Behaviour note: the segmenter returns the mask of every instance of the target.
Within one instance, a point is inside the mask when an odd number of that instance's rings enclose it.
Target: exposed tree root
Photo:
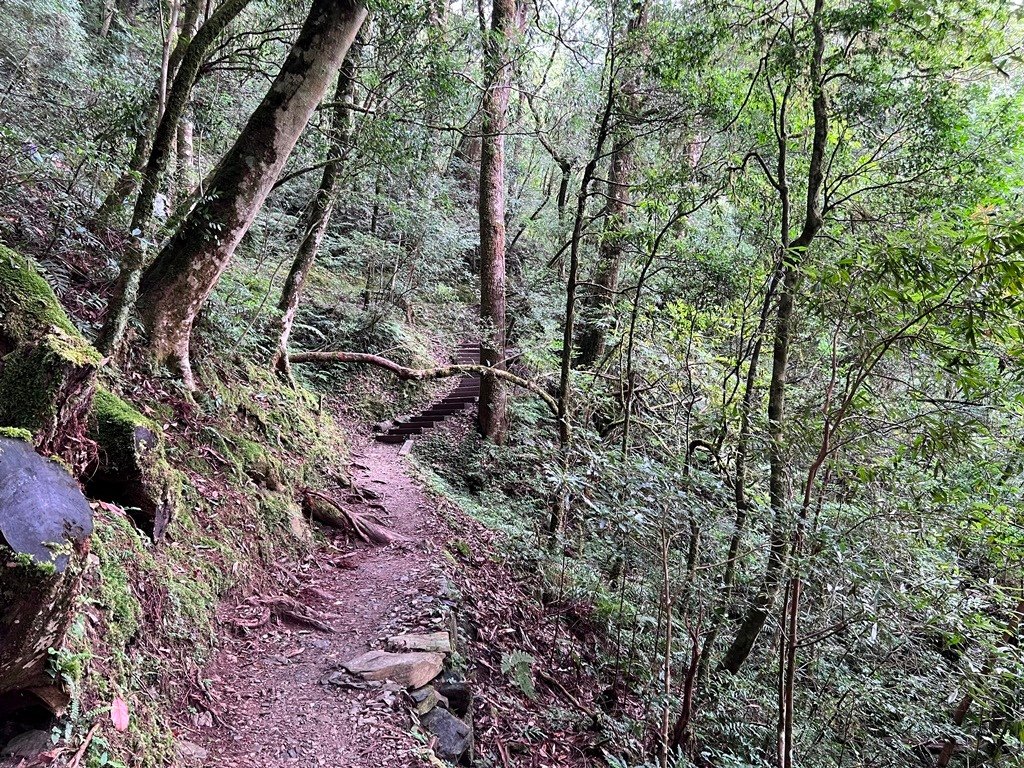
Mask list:
[[[259,612],[255,617],[249,619],[235,618],[230,623],[244,633],[268,624],[272,616],[281,620],[285,619],[312,627],[328,634],[336,631],[327,621],[337,617],[313,609],[288,596],[279,595],[267,597],[251,597],[245,602],[258,608]]]
[[[390,530],[377,518],[371,515],[347,509],[340,503],[325,494],[307,489],[303,497],[303,505],[308,514],[314,519],[329,526],[350,531],[365,542],[384,545],[406,540],[404,537]]]

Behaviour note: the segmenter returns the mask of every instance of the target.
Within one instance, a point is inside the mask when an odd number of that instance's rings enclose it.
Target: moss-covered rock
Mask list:
[[[88,434],[98,445],[98,455],[90,473],[87,488],[91,495],[123,505],[139,527],[156,540],[160,539],[173,516],[179,497],[179,478],[166,459],[160,428],[125,401],[100,386],[95,393],[88,421]]]
[[[10,249],[0,246],[0,426],[23,428],[33,433],[37,447],[43,452],[60,456],[75,465],[80,456],[75,455],[85,416],[90,404],[97,370],[103,358],[85,339],[69,319],[52,290],[31,262]]]

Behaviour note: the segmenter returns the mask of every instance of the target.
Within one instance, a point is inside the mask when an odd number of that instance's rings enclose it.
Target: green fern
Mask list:
[[[534,699],[537,695],[532,676],[532,666],[534,659],[531,655],[522,651],[517,650],[507,654],[503,654],[501,664],[501,670],[503,674],[509,675],[516,684],[529,698]]]

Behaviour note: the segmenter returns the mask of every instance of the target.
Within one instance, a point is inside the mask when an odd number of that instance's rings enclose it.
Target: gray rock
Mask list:
[[[453,653],[448,631],[442,631],[424,634],[403,634],[390,637],[387,642],[390,647],[401,650],[420,651],[427,651],[446,654]]]
[[[391,680],[409,688],[421,688],[436,677],[441,671],[444,657],[439,653],[425,652],[391,653],[377,650],[369,652],[349,661],[343,663],[343,667],[351,673],[359,675],[367,680]]]
[[[436,689],[432,686],[426,686],[422,688],[408,692],[418,715],[424,715],[439,705],[447,707],[448,703],[446,699],[438,693]]]
[[[180,762],[185,765],[192,766],[200,766],[204,764],[208,757],[208,753],[206,749],[189,741],[178,739],[175,744],[175,751]]]
[[[20,758],[34,758],[52,746],[51,736],[49,732],[41,730],[30,730],[11,739],[4,747],[0,754]]]
[[[433,748],[436,755],[441,758],[452,762],[457,763],[465,757],[470,759],[473,745],[473,733],[470,726],[443,708],[434,708],[421,718],[421,725],[438,739]]]
[[[53,563],[58,572],[63,572],[68,562],[67,544],[83,542],[92,533],[92,510],[74,478],[60,465],[37,454],[30,442],[9,438],[0,438],[0,537],[15,552],[29,555],[39,562]]]

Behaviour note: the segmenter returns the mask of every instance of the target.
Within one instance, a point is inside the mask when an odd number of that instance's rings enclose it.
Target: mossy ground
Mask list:
[[[75,632],[70,633],[68,647],[55,658],[55,669],[72,679],[76,703],[68,716],[70,743],[80,739],[97,718],[108,718],[109,704],[118,696],[128,703],[132,723],[124,734],[102,727],[103,738],[90,746],[86,766],[119,765],[146,768],[170,764],[174,757],[174,739],[168,713],[182,713],[182,703],[202,699],[201,672],[216,639],[215,617],[218,605],[229,593],[273,588],[271,571],[277,559],[300,556],[312,540],[296,500],[303,485],[319,485],[343,474],[347,459],[345,440],[330,415],[319,411],[319,398],[304,389],[293,389],[259,368],[239,368],[228,373],[203,370],[205,393],[193,404],[169,392],[148,403],[131,404],[101,389],[96,409],[109,428],[162,427],[167,465],[180,479],[180,499],[165,539],[154,545],[116,505],[98,504],[91,559]]]

